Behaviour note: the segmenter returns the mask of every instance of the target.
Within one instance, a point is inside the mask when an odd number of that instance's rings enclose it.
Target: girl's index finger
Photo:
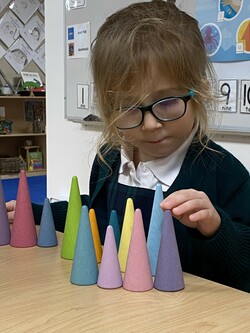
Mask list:
[[[195,198],[198,198],[200,192],[193,189],[183,189],[185,190],[180,190],[172,193],[162,201],[160,205],[162,209],[167,210],[165,209],[170,209],[170,210],[180,205],[185,202]]]

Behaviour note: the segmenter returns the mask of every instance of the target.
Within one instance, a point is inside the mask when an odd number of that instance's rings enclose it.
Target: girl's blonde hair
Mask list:
[[[97,101],[97,106],[105,125],[99,148],[106,143],[107,149],[125,146],[123,139],[115,125],[115,121],[119,115],[121,106],[125,106],[128,100],[132,103],[138,104],[138,95],[141,101],[149,93],[153,83],[151,79],[153,68],[168,78],[172,78],[188,90],[192,89],[196,93],[193,106],[198,127],[198,140],[204,144],[204,138],[207,133],[209,104],[213,101],[212,93],[209,82],[213,76],[213,70],[208,59],[198,23],[195,19],[177,8],[173,2],[158,0],[147,2],[134,3],[108,17],[99,30],[92,46],[92,69]]]

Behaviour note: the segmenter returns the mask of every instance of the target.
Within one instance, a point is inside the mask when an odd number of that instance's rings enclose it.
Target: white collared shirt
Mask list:
[[[169,156],[145,162],[139,162],[139,163],[136,169],[133,160],[132,152],[126,152],[123,148],[121,151],[121,162],[118,179],[118,183],[125,185],[149,189],[155,189],[157,184],[162,184],[162,191],[167,191],[174,181],[177,176],[179,172],[188,149],[192,141],[197,129],[195,128],[190,134],[183,144],[174,152]]]

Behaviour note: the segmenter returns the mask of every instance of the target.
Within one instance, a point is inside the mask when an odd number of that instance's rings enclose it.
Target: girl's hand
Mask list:
[[[161,202],[161,208],[165,210],[171,210],[173,216],[177,219],[183,224],[189,227],[198,229],[204,236],[209,237],[213,236],[219,228],[221,223],[221,218],[208,197],[204,192],[192,189],[183,190],[177,191],[171,194]]]
[[[16,205],[16,201],[14,200],[10,200],[12,201],[6,202],[6,206],[8,218],[10,223],[12,223],[14,219],[15,209]]]

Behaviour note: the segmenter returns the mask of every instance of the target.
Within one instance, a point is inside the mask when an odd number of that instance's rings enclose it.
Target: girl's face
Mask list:
[[[121,130],[124,140],[135,147],[134,156],[134,162],[137,166],[140,161],[149,161],[168,156],[178,149],[185,141],[191,132],[194,126],[195,119],[192,107],[192,101],[188,101],[187,104],[186,112],[183,117],[173,121],[167,122],[161,122],[154,117],[152,113],[148,112],[145,113],[143,123],[138,127],[131,129]],[[152,87],[150,95],[141,104],[142,106],[151,104],[160,99],[171,96],[184,96],[189,92],[182,88],[174,80],[168,80],[164,75],[156,75],[155,80],[151,81],[156,83]]]

